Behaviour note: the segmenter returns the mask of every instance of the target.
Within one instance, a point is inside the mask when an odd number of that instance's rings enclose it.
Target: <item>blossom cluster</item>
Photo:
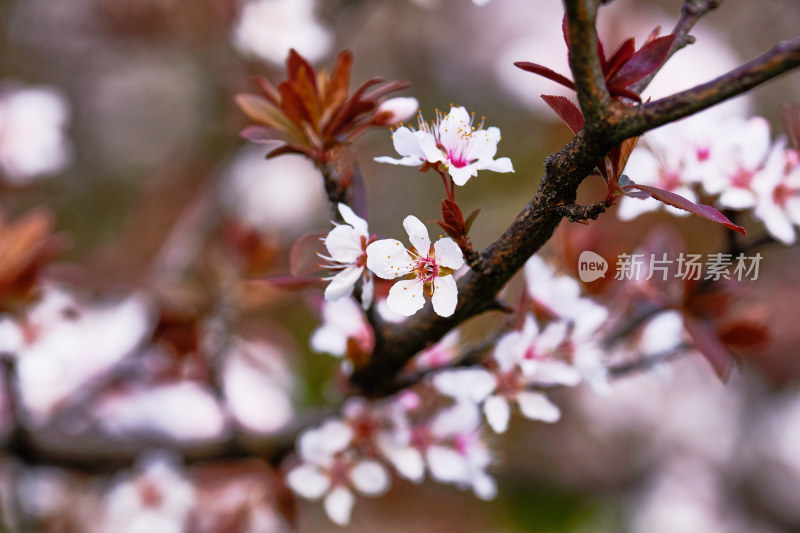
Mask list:
[[[787,146],[785,139],[771,140],[769,123],[762,118],[716,120],[704,118],[703,114],[649,132],[630,156],[625,171],[637,183],[654,186],[674,193],[695,202],[700,194],[712,196],[717,207],[737,211],[749,210],[760,221],[771,236],[787,245],[796,242],[796,227],[800,222],[800,156],[795,148]],[[620,203],[617,213],[622,220],[630,220],[646,212],[658,209],[663,203],[651,198],[640,200],[625,196]],[[681,217],[688,212],[667,205],[667,211]]]

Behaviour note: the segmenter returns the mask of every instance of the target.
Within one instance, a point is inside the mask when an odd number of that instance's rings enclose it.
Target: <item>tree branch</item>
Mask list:
[[[569,62],[576,88],[579,104],[585,120],[585,127],[588,131],[593,132],[602,127],[611,98],[607,89],[599,59],[596,28],[597,4],[596,0],[565,0],[565,6],[567,15],[569,35]]]
[[[662,125],[688,116],[743,93],[792,69],[800,66],[800,37],[778,44],[766,53],[738,68],[709,82],[658,100],[621,112],[617,119],[619,123],[613,130],[612,140],[614,144]]]
[[[384,324],[376,320],[376,347],[370,362],[354,371],[352,382],[363,394],[375,396],[393,390],[395,377],[412,356],[438,340],[451,329],[464,321],[489,309],[497,293],[534,253],[550,239],[562,217],[553,207],[574,204],[578,186],[612,147],[623,140],[701,110],[746,91],[800,65],[800,39],[781,43],[768,53],[709,83],[636,108],[610,109],[606,118],[611,127],[607,134],[590,138],[584,129],[569,144],[546,160],[544,176],[535,199],[529,202],[503,234],[482,252],[484,268],[479,272],[470,270],[458,280],[459,301],[454,314],[446,318],[436,315],[429,305],[412,317],[400,324]],[[582,12],[575,4],[572,9]]]
[[[672,31],[676,37],[670,50],[667,56],[667,60],[678,51],[689,44],[693,44],[695,40],[689,33],[698,20],[713,10],[720,6],[723,0],[685,0],[681,10],[681,16]],[[649,84],[661,68],[666,62],[658,69],[630,87],[635,92],[640,94]]]

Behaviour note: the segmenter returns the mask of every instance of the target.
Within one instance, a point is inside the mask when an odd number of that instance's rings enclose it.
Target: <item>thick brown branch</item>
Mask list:
[[[589,131],[594,131],[603,126],[607,108],[611,100],[606,85],[599,59],[596,28],[597,4],[596,0],[565,0],[565,6],[567,15],[569,35],[569,55],[570,67],[576,87],[579,104],[585,120],[585,128]]]
[[[800,37],[777,45],[766,53],[738,68],[709,82],[650,103],[645,104],[621,113],[617,116],[618,126],[614,128],[613,142],[617,143],[667,123],[675,121],[703,110],[723,101],[743,93],[792,69],[800,66]]]

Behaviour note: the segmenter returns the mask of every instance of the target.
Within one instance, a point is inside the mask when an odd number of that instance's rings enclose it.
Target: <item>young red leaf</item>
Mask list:
[[[725,346],[717,336],[712,325],[699,319],[689,316],[684,315],[684,327],[691,338],[696,348],[708,361],[721,380],[725,381],[727,380],[734,362],[734,356]]]
[[[623,65],[631,58],[635,51],[635,42],[633,38],[630,38],[621,45],[608,61],[604,73],[607,79],[613,77],[622,65]]]
[[[515,62],[514,65],[523,70],[540,75],[564,86],[574,91],[576,88],[573,82],[564,76],[548,68],[538,64],[529,62]]]
[[[443,220],[446,225],[452,228],[457,232],[459,236],[463,235],[465,230],[465,225],[462,212],[456,203],[446,198],[442,199],[442,210]]]
[[[466,236],[469,232],[474,221],[480,212],[480,209],[476,209],[470,213],[465,222],[465,226],[464,235]]]
[[[641,102],[641,98],[640,95],[628,89],[622,87],[618,85],[608,85],[608,90],[612,97],[624,97],[628,98],[637,102]]]
[[[442,221],[437,220],[436,222],[442,229],[446,234],[454,239],[458,239],[462,236],[458,229],[453,227]]]
[[[658,69],[665,61],[671,48],[676,36],[673,34],[657,38],[646,44],[632,55],[630,58],[609,81],[609,86],[627,87],[633,83],[640,80]]]
[[[320,265],[321,259],[318,254],[328,255],[323,240],[326,234],[316,233],[311,233],[301,237],[291,246],[289,261],[289,269],[292,276],[299,277],[306,277],[321,272]]]
[[[558,115],[567,125],[573,134],[577,134],[583,127],[584,119],[581,112],[577,106],[567,98],[563,96],[547,95],[541,95],[541,97]]]
[[[636,188],[648,194],[652,197],[662,202],[723,225],[742,234],[747,234],[744,228],[735,224],[716,209],[710,206],[702,204],[696,204],[683,197],[672,192],[649,186],[631,183],[624,186],[623,189]]]

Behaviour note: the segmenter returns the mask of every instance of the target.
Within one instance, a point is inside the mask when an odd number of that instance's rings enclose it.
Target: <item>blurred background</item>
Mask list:
[[[262,75],[277,83],[285,78],[283,61],[292,46],[316,65],[331,65],[337,51],[348,47],[355,55],[352,87],[374,76],[409,81],[424,117],[460,104],[503,131],[498,154],[514,161],[515,174],[483,174],[457,192],[463,210],[482,209],[471,236],[478,249],[490,243],[536,193],[545,158],[572,138],[538,96],[562,93],[557,85],[513,67],[513,61],[533,61],[567,74],[559,0],[492,0],[481,8],[468,0],[3,0],[0,4],[0,208],[7,223],[37,211],[58,236],[60,256],[47,270],[36,315],[28,318],[27,336],[38,326],[56,324],[47,342],[32,342],[0,320],[0,352],[17,353],[18,392],[38,449],[51,458],[67,450],[72,462],[24,457],[7,399],[1,407],[8,452],[0,460],[2,517],[6,531],[125,531],[155,500],[173,510],[138,526],[142,532],[181,531],[186,512],[192,513],[190,531],[280,531],[286,527],[285,492],[272,467],[233,450],[225,461],[185,464],[168,450],[141,455],[135,468],[120,467],[135,449],[167,450],[172,441],[190,442],[200,458],[225,448],[230,432],[241,431],[262,445],[271,435],[341,396],[341,386],[332,381],[338,361],[310,350],[307,339],[319,322],[320,291],[289,292],[246,280],[289,271],[290,247],[302,234],[327,231],[329,212],[317,170],[297,155],[265,161],[265,149],[238,136],[247,121],[234,102],[235,94],[251,90],[250,75]],[[728,383],[721,383],[704,360],[694,355],[615,382],[606,397],[581,388],[552,395],[565,414],[555,426],[514,420],[507,437],[494,439],[499,496],[488,504],[452,487],[396,481],[387,496],[358,501],[349,531],[770,532],[800,530],[800,370],[796,302],[800,294],[797,248],[776,245],[762,250],[761,279],[752,283],[749,304],[769,325],[769,343],[748,355]],[[800,14],[796,0],[729,0],[695,27],[696,42],[671,60],[644,95],[658,97],[706,81],[796,35]],[[367,133],[355,146],[367,183],[370,230],[380,236],[400,236],[402,218],[411,212],[425,221],[439,217],[440,180],[407,168],[374,163],[372,157],[395,154],[387,131]],[[624,224],[609,214],[587,227],[563,227],[542,254],[560,264],[571,239],[605,243],[606,249],[633,251],[653,227],[674,224],[692,252],[707,253],[725,246],[724,230],[699,219],[676,219],[661,211]],[[679,16],[681,1],[616,0],[600,12],[599,31],[608,49],[633,36],[642,43],[656,25],[668,32]],[[720,117],[765,116],[776,138],[781,134],[780,105],[800,100],[800,75],[791,74],[707,112]],[[318,505],[299,501],[298,531],[337,531]],[[602,184],[589,181],[581,189],[583,199],[601,198]]]

